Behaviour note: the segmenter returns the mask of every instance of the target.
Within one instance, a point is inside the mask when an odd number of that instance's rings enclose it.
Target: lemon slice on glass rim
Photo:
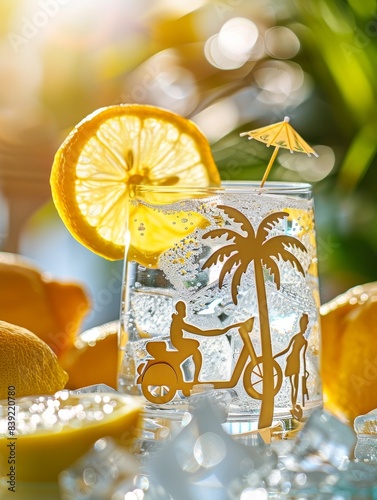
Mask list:
[[[53,200],[59,214],[71,234],[82,244],[97,254],[111,260],[122,259],[124,255],[126,224],[129,209],[131,216],[135,206],[129,202],[134,185],[140,184],[162,186],[178,186],[207,187],[220,185],[220,177],[207,140],[194,123],[172,112],[152,106],[132,104],[107,106],[94,112],[78,124],[67,137],[55,155],[50,180]],[[146,208],[149,229],[148,234],[141,240],[134,236],[130,227],[133,259],[152,267],[156,261],[156,256],[171,245],[169,240],[186,236],[188,232],[183,226],[174,232],[171,226],[163,229],[158,212],[149,213]],[[134,241],[143,248],[133,245]],[[201,221],[195,219],[196,226]],[[146,248],[150,252],[145,256]]]

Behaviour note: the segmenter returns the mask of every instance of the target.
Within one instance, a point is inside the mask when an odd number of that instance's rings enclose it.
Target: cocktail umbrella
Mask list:
[[[292,154],[293,151],[306,153],[309,157],[312,154],[318,156],[316,153],[302,138],[292,127],[289,123],[289,117],[285,117],[283,121],[250,131],[241,133],[240,136],[248,136],[249,139],[255,139],[264,143],[269,147],[271,145],[275,146],[275,148],[262,179],[260,187],[262,188],[268,176],[279,149],[281,147],[289,149]]]

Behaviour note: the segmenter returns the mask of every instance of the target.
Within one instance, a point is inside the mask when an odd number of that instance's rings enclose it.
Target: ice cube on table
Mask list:
[[[93,385],[87,386],[82,388],[70,391],[72,394],[76,394],[95,393],[117,393],[117,391],[113,388],[105,384],[95,384]]]
[[[355,456],[357,459],[377,463],[377,408],[364,415],[361,415],[355,418],[354,423],[354,428],[357,435],[357,442],[355,450]]]
[[[359,435],[357,439],[357,443],[355,449],[355,459],[376,463],[377,465],[377,441],[376,437],[371,437],[367,435]]]
[[[171,441],[166,444],[156,456],[152,457],[148,469],[153,479],[159,482],[174,499],[185,500],[223,500],[231,498],[228,493],[229,488],[241,489],[243,477],[249,476],[249,480],[256,484],[263,481],[264,477],[277,464],[277,455],[260,440],[253,446],[248,447],[236,441],[223,430],[217,410],[208,398],[203,398],[193,411],[193,417],[189,424]]]
[[[349,460],[349,461],[345,462],[340,471],[340,480],[338,484],[338,488],[342,487],[358,495],[360,495],[355,497],[357,498],[361,497],[361,493],[374,493],[374,495],[365,498],[377,498],[377,467],[362,462]]]
[[[377,439],[377,408],[364,415],[360,415],[354,419],[354,428],[357,435],[364,434],[373,436],[374,435]]]
[[[356,440],[356,436],[352,429],[325,410],[315,410],[311,415],[303,428],[298,435],[295,443],[292,449],[291,458],[299,464],[302,470],[313,470],[317,468],[322,468],[327,464],[331,467],[339,468],[344,461],[351,456]]]
[[[151,440],[160,446],[152,452],[143,449],[143,459],[130,455],[110,438],[100,439],[91,451],[59,477],[63,500],[122,500],[130,498],[150,500],[248,500],[274,498],[295,500],[308,499],[368,500],[377,497],[377,466],[348,459],[355,442],[355,436],[351,428],[342,423],[327,412],[319,410],[313,413],[299,435],[290,455],[278,458],[275,452],[257,435],[253,435],[246,440],[232,438],[224,430],[220,420],[216,401],[205,396],[203,391],[191,409],[193,413],[192,420],[175,436],[168,436],[168,441]],[[148,430],[161,429],[154,422],[146,426]],[[356,424],[358,430],[365,430],[364,422],[359,420]]]
[[[247,443],[246,447],[249,453],[249,457],[241,462],[238,477],[234,479],[227,485],[226,489],[229,495],[224,498],[235,499],[242,499],[271,498],[263,495],[271,492],[272,493],[280,492],[280,486],[276,490],[276,485],[281,482],[281,477],[278,468],[278,457],[268,444],[267,446],[259,434],[256,434],[246,440],[238,438],[236,438],[237,442],[242,442]]]
[[[349,500],[369,500],[377,498],[377,469],[369,465],[358,462],[348,461],[341,470],[333,468],[332,472],[320,469],[307,471],[298,471],[285,470],[281,475],[280,481],[276,484],[274,488],[268,484],[268,493],[272,493],[287,494],[287,497],[283,496],[279,496],[276,498],[289,498],[289,500],[299,500],[303,499],[310,500],[326,499]]]
[[[118,482],[122,482],[124,490],[126,481],[131,492],[135,489],[133,482],[139,471],[139,464],[135,457],[130,454],[123,448],[117,445],[115,441],[111,438],[100,438],[93,446],[90,451],[78,460],[68,469],[62,472],[59,476],[59,484],[61,491],[61,495],[64,500],[106,500],[111,498]]]
[[[208,399],[220,422],[226,422],[228,418],[229,409],[232,401],[236,395],[235,391],[231,389],[226,390],[226,389],[215,390],[213,384],[198,384],[192,388],[189,403],[189,413],[194,414],[196,410],[202,403],[204,399]]]

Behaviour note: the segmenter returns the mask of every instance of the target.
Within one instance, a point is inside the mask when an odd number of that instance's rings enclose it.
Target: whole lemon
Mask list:
[[[63,282],[51,279],[49,275],[43,272],[30,260],[16,254],[0,252],[0,320],[19,325],[31,331],[47,343],[58,356],[72,345],[81,326],[82,321],[89,309],[90,303],[84,288],[78,283],[70,282]]]
[[[33,395],[52,394],[59,390],[63,389],[68,379],[68,375],[59,364],[57,356],[46,343],[33,333],[19,326],[0,321],[0,400],[7,398],[10,389],[13,396],[19,397]]]

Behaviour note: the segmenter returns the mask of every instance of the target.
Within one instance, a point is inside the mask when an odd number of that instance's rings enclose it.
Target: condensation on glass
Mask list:
[[[313,199],[310,184],[267,183],[261,190],[256,183],[225,183],[221,188],[195,189],[164,187],[138,187],[130,204],[128,227],[130,238],[126,249],[121,320],[119,391],[144,396],[147,414],[158,416],[179,415],[188,410],[190,394],[208,386],[217,391],[228,391],[231,396],[228,422],[251,422],[257,430],[285,422],[286,428],[305,419],[312,410],[322,404],[319,364],[320,336],[317,264]]]

